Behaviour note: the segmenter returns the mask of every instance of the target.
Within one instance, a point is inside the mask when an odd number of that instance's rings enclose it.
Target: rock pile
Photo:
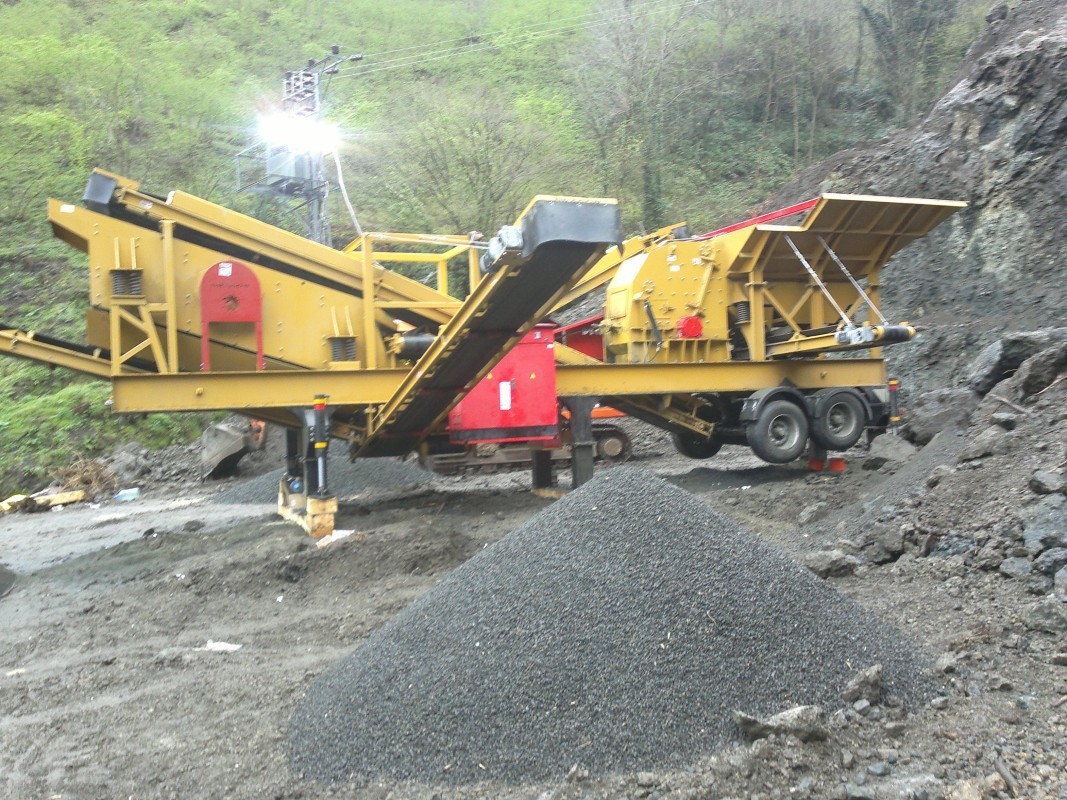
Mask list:
[[[908,534],[935,555],[951,547],[953,553],[964,555],[972,566],[1027,581],[1033,594],[1045,595],[1067,584],[1067,460],[1067,343],[1058,342],[1024,360],[1010,378],[997,382],[973,412],[966,440],[954,467],[930,475],[927,494],[904,525]],[[979,482],[985,490],[976,498],[972,487]]]
[[[609,470],[462,565],[312,684],[293,717],[288,735],[293,771],[323,782],[368,781],[383,778],[453,784],[490,780],[513,782],[561,778],[576,764],[594,774],[680,766],[739,735],[732,712],[766,716],[802,703],[839,708],[841,688],[864,669],[883,664],[885,692],[908,702],[923,696],[922,660],[909,641],[769,544],[742,529],[683,490],[635,467]]]
[[[414,465],[387,458],[364,459],[350,461],[345,454],[330,455],[328,466],[328,482],[331,492],[340,498],[351,497],[370,489],[404,491],[416,488],[433,481],[433,474]],[[212,498],[214,502],[224,504],[267,503],[276,501],[279,483],[286,473],[282,468],[237,484],[220,491]]]

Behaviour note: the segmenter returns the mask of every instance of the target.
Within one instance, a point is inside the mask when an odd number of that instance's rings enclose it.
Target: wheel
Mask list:
[[[866,411],[860,398],[851,392],[844,391],[833,394],[817,402],[811,428],[811,437],[814,442],[827,450],[840,451],[848,450],[859,441],[866,427],[867,421]]]
[[[721,440],[714,438],[705,441],[696,436],[687,436],[678,433],[672,434],[672,440],[677,451],[681,454],[694,459],[705,459],[710,458],[717,454],[722,446]]]
[[[594,427],[594,436],[596,443],[596,455],[605,462],[620,462],[629,460],[632,452],[632,446],[625,432],[612,426]]]
[[[809,429],[806,413],[795,404],[787,400],[775,400],[766,404],[760,412],[757,418],[746,427],[746,436],[749,446],[758,457],[770,463],[786,463],[794,460],[800,456],[806,447]]]

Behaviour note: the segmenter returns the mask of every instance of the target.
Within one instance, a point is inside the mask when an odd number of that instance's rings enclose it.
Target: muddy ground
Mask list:
[[[0,523],[0,559],[19,575],[0,605],[0,796],[13,798],[328,797],[457,798],[994,797],[1067,798],[1067,667],[1058,655],[1063,636],[1031,630],[1021,621],[1034,600],[1025,582],[969,567],[961,555],[923,556],[914,548],[885,565],[862,564],[849,576],[831,579],[836,587],[915,639],[934,663],[943,699],[910,711],[888,706],[862,715],[848,708],[832,716],[829,741],[804,744],[789,736],[737,742],[680,772],[662,773],[639,763],[626,775],[585,775],[580,768],[550,784],[533,786],[476,785],[460,789],[382,784],[358,788],[312,786],[289,772],[285,743],[290,713],[310,681],[456,566],[553,502],[527,492],[525,473],[441,478],[405,497],[380,490],[343,503],[337,526],[357,533],[322,550],[265,505],[212,505],[209,485],[156,488],[137,502],[6,517]],[[892,503],[915,503],[915,488],[938,462],[953,461],[954,448],[943,444],[897,470],[863,470],[864,452],[852,451],[845,475],[809,474],[804,465],[766,466],[739,448],[727,448],[711,462],[693,462],[674,455],[661,436],[645,436],[636,449],[637,463],[666,477],[801,558],[854,534],[849,521]]]

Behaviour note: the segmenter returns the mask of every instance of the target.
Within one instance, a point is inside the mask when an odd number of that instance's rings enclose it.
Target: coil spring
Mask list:
[[[748,323],[751,319],[751,312],[750,303],[747,301],[741,301],[734,304],[738,323]]]
[[[111,270],[112,288],[112,294],[115,296],[138,296],[143,294],[143,277],[141,272],[136,270]]]
[[[331,337],[330,341],[331,353],[331,359],[336,362],[341,361],[356,361],[356,337]]]

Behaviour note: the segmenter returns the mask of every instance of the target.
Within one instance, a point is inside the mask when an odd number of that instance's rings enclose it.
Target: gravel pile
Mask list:
[[[346,455],[338,454],[329,456],[328,469],[328,481],[331,492],[340,498],[350,497],[371,489],[385,489],[399,491],[409,490],[433,481],[433,475],[417,466],[387,458],[361,459],[351,462]],[[279,481],[284,477],[286,469],[282,468],[256,477],[219,491],[212,499],[214,503],[229,504],[262,503],[277,501]]]
[[[885,691],[913,702],[923,695],[922,658],[904,637],[773,547],[685,492],[641,469],[622,467],[609,470],[466,562],[314,682],[292,717],[289,736],[292,769],[310,778],[328,782],[392,779],[458,784],[484,780],[522,782],[561,778],[575,762],[595,774],[681,766],[739,735],[730,717],[735,709],[763,715],[804,702],[840,707],[839,693],[855,672],[878,662],[885,666]]]

